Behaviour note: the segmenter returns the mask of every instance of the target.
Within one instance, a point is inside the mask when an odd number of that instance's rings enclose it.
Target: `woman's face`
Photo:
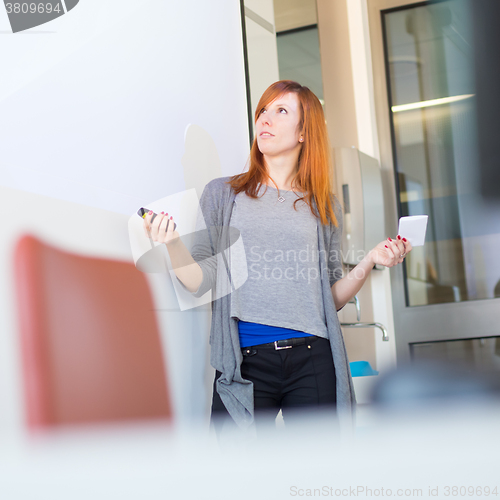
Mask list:
[[[299,124],[301,117],[300,105],[298,97],[295,92],[289,92],[279,97],[270,103],[261,113],[256,122],[256,132],[257,142],[259,149],[264,156],[275,157],[283,155],[287,156],[293,153],[298,154],[302,145]]]

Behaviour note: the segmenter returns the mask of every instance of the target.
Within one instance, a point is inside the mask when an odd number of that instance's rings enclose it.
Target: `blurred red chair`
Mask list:
[[[51,247],[31,236],[23,236],[15,248],[15,276],[20,326],[28,427],[33,430],[59,425],[162,418],[170,421],[172,416],[161,346],[152,297],[145,276],[130,263],[80,256]]]

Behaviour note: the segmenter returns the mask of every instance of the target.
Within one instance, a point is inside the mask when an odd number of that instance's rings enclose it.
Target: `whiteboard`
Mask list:
[[[191,180],[200,176],[207,182],[213,177],[243,172],[249,151],[247,111],[240,12],[239,2],[232,0],[181,0],[80,0],[71,10],[49,22],[25,31],[12,33],[4,4],[0,6],[0,65],[2,72],[0,83],[0,185],[127,214],[150,201],[194,187]],[[197,156],[198,146],[191,140],[191,150],[186,150],[187,129],[194,126],[210,139],[217,157],[208,170],[203,160],[208,153],[205,145]]]

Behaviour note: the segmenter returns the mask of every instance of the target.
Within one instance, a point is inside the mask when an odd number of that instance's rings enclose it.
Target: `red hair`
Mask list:
[[[304,200],[309,206],[313,215],[320,218],[322,224],[328,225],[328,218],[335,226],[339,226],[332,205],[333,192],[331,187],[332,175],[330,150],[324,114],[321,104],[313,92],[308,88],[290,80],[283,80],[272,84],[263,94],[257,106],[254,118],[256,122],[263,110],[273,101],[279,97],[290,92],[297,93],[300,106],[301,118],[299,124],[300,132],[304,139],[298,161],[298,171],[292,180],[292,184],[305,195],[294,201],[294,206],[300,200]],[[266,184],[269,179],[278,187],[269,176],[263,155],[259,150],[256,137],[250,150],[249,171],[231,177],[229,183],[236,194],[243,191],[252,198],[258,198],[257,194],[262,184]],[[319,213],[314,212],[312,200],[314,200]]]

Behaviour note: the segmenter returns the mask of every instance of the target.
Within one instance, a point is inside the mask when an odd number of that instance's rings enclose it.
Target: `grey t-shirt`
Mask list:
[[[279,190],[285,201],[278,201],[278,190],[274,187],[262,185],[258,194],[263,195],[256,199],[249,197],[243,192],[236,195],[230,222],[231,226],[240,231],[245,252],[248,277],[244,284],[231,293],[231,316],[241,320],[297,330],[326,338],[328,337],[322,293],[319,263],[317,219],[305,201],[298,201],[294,207],[294,203],[302,194],[291,191]]]
[[[200,199],[201,217],[210,231],[199,231],[195,232],[196,240],[191,251],[193,258],[202,268],[203,278],[198,290],[191,295],[199,298],[212,289],[212,318],[210,334],[211,354],[211,365],[223,374],[217,380],[216,389],[229,413],[238,425],[244,428],[253,423],[254,410],[253,383],[243,378],[240,369],[243,358],[240,348],[237,319],[230,316],[230,293],[226,294],[228,266],[226,261],[221,257],[231,245],[232,238],[231,221],[235,198],[235,194],[228,183],[232,178],[228,176],[214,179],[207,184]],[[330,196],[338,222],[338,227],[330,222],[325,225],[316,220],[321,274],[322,294],[329,340],[335,367],[337,384],[337,411],[341,421],[353,425],[354,410],[356,402],[350,369],[340,324],[331,290],[332,285],[342,278],[342,265],[340,252],[342,228],[342,213],[339,201],[335,196]],[[313,206],[317,208],[313,199]]]

